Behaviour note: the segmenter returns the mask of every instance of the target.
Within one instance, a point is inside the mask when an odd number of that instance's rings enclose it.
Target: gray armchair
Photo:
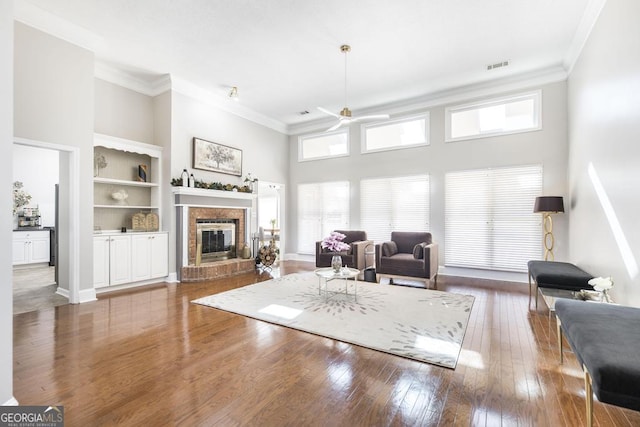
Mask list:
[[[366,268],[365,261],[365,251],[368,246],[373,247],[373,241],[367,239],[367,235],[365,231],[347,230],[334,230],[346,236],[343,242],[349,244],[350,248],[348,251],[338,253],[342,258],[342,264],[362,271]],[[336,253],[328,251],[322,249],[320,240],[316,244],[316,267],[331,267],[331,259]]]
[[[419,278],[428,281],[433,281],[434,286],[437,290],[438,254],[438,245],[432,241],[432,237],[431,233],[425,232],[392,232],[391,236],[391,240],[382,244],[377,244],[375,248],[376,256],[376,273],[381,275],[394,276],[402,276]]]

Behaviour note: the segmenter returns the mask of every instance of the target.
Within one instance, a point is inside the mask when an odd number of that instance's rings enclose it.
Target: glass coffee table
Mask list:
[[[328,300],[329,298],[339,294],[343,294],[346,296],[353,296],[356,303],[357,301],[357,289],[358,275],[360,274],[360,270],[346,267],[341,268],[339,272],[334,271],[334,269],[330,267],[315,270],[314,273],[319,277],[318,292],[320,296],[324,294],[325,300]],[[340,279],[342,279],[343,288],[339,286],[333,289],[329,290],[329,282],[336,281],[340,284]],[[350,291],[350,284],[352,284],[352,294]],[[352,281],[347,279],[353,279]]]
[[[549,316],[555,312],[555,303],[557,299],[562,298],[567,299],[584,300],[596,302],[602,302],[602,293],[597,291],[588,291],[590,290],[578,291],[552,288],[538,287],[539,292],[543,298],[549,310]]]

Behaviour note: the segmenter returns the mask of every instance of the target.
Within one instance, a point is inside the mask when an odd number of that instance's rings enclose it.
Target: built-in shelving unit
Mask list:
[[[131,230],[133,216],[141,212],[146,213],[154,213],[158,215],[158,223],[161,224],[160,192],[162,147],[124,139],[101,134],[94,134],[94,157],[104,159],[103,167],[94,169],[94,229],[102,231],[118,231],[125,227]],[[144,165],[146,169],[146,181],[139,180],[138,173],[139,165]]]

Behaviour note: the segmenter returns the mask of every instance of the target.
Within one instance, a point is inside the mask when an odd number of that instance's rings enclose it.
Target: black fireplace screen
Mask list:
[[[196,222],[196,240],[198,254],[203,262],[234,258],[236,257],[236,236],[237,220],[227,219],[198,219]]]

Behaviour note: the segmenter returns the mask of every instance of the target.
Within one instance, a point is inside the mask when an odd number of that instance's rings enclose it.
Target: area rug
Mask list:
[[[343,291],[346,285],[350,294],[319,292],[319,278],[313,273],[297,273],[197,299],[192,302],[357,345],[396,355],[453,369],[456,365],[475,297],[437,291],[393,286],[357,281],[357,301],[353,294],[355,285],[353,281],[335,280],[328,282],[329,291]]]

